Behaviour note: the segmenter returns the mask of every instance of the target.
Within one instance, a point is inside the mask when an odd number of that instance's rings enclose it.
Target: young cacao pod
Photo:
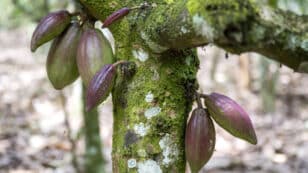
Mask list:
[[[130,12],[130,8],[126,7],[125,7],[121,9],[117,11],[116,11],[106,18],[107,19],[103,22],[103,26],[102,26],[103,28],[107,27],[115,22],[119,20],[125,16]]]
[[[111,91],[112,87],[113,87],[114,81],[116,74],[116,67],[112,64],[106,64],[108,65],[104,65],[102,69],[97,72],[90,82],[90,83],[87,89],[86,96],[86,110],[89,111],[98,105],[106,99]]]
[[[77,54],[77,62],[79,73],[86,87],[88,86],[90,81],[93,77],[104,65],[109,64],[113,64],[114,60],[113,54],[111,46],[109,42],[101,32],[100,30],[96,29],[95,30],[92,26],[86,25],[85,26],[82,35],[79,42]]]
[[[213,153],[215,146],[216,137],[215,136],[215,129],[212,121],[206,109],[200,108],[196,108],[192,113],[190,119],[186,128],[185,141],[185,148],[186,158],[190,166],[192,173],[197,173],[208,161],[211,157]]]
[[[204,102],[209,111],[211,117],[223,128],[236,137],[240,138],[247,141],[252,144],[257,144],[257,138],[252,124],[248,114],[247,114],[243,108],[230,98],[226,96],[216,93],[210,93],[212,94],[206,96],[204,100]]]
[[[68,11],[63,10],[55,12],[51,13],[50,13],[40,21],[38,25],[33,33],[31,41],[31,51],[34,52],[38,47],[47,42],[53,39],[59,35],[67,28],[70,23],[71,19],[71,17]]]
[[[72,23],[70,27],[54,40],[48,54],[46,66],[47,72],[48,77],[55,89],[61,89],[75,81],[79,76],[76,59],[78,43],[80,38],[81,32],[81,28],[77,22]]]

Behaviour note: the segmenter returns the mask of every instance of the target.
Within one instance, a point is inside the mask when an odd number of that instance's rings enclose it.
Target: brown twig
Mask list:
[[[122,60],[116,62],[112,65],[116,66],[120,65],[127,62],[128,61]]]
[[[203,108],[202,102],[200,96],[201,94],[196,91],[195,93],[197,105],[198,105],[198,108]]]
[[[201,98],[205,98],[209,96],[210,95],[206,94],[198,93]]]

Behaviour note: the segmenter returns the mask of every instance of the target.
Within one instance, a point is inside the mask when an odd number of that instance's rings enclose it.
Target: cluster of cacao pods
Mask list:
[[[252,124],[248,114],[247,114],[243,108],[230,98],[224,95],[216,93],[212,93],[208,95],[199,94],[204,100],[204,104],[207,108],[203,108],[200,97],[197,97],[198,107],[192,113],[186,128],[185,141],[185,146],[186,158],[190,166],[192,173],[197,173],[208,161],[211,157],[213,153],[215,146],[215,130],[214,125],[212,119],[219,125],[224,129],[234,136],[242,139],[252,144],[257,144],[257,138]]]
[[[33,34],[31,42],[31,51],[35,51],[39,47],[48,41],[53,40],[52,44],[49,50],[46,66],[48,77],[54,88],[59,90],[73,83],[80,75],[83,82],[87,89],[86,104],[86,109],[90,110],[105,100],[111,91],[116,74],[116,64],[114,64],[114,57],[111,45],[100,30],[94,27],[94,22],[89,19],[81,19],[69,13],[68,11],[63,10],[55,12],[49,14],[40,21]]]
[[[35,51],[39,47],[48,41],[53,40],[51,47],[48,54],[46,66],[48,77],[55,89],[62,89],[75,81],[80,75],[83,82],[87,89],[86,102],[86,110],[88,111],[95,107],[105,100],[111,91],[116,75],[116,68],[121,62],[115,62],[113,52],[110,44],[100,30],[94,27],[94,22],[90,20],[84,20],[82,21],[75,17],[67,11],[59,11],[49,14],[41,20],[33,34],[31,42],[31,51]],[[197,173],[208,161],[211,157],[215,148],[216,136],[214,125],[212,119],[219,125],[234,136],[247,141],[252,144],[257,144],[257,138],[253,126],[249,117],[245,110],[229,97],[217,93],[213,93],[206,95],[197,93],[198,108],[193,111],[188,123],[185,134],[185,146],[186,158],[189,163],[192,173]],[[104,21],[103,28],[108,26],[127,15],[133,8],[129,8],[125,7],[113,13]],[[203,108],[200,97],[204,99],[204,104],[207,108]],[[139,7],[137,8],[144,8],[146,4]]]

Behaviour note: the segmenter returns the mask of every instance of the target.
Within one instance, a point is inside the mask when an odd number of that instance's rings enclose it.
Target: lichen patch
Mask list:
[[[308,40],[304,40],[301,44],[301,48],[305,50],[306,51],[308,51]]]
[[[142,49],[137,49],[139,50],[133,50],[133,56],[142,62],[144,62],[148,60],[149,56],[149,54]]]
[[[195,32],[199,35],[206,37],[209,42],[213,42],[214,38],[214,31],[212,27],[207,23],[208,22],[204,20],[203,17],[202,17],[198,15],[194,15],[193,18],[193,25]]]
[[[160,167],[157,163],[156,161],[150,159],[148,160],[147,160],[143,162],[138,162],[138,173],[162,173],[162,171]]]
[[[141,32],[141,37],[146,43],[153,52],[157,53],[161,53],[167,50],[168,48],[158,44],[158,43],[155,42],[150,39],[145,32]]]
[[[143,123],[139,123],[139,124],[134,125],[134,129],[135,133],[143,137],[144,136],[146,135],[149,129],[149,126],[147,126]]]
[[[158,81],[160,78],[160,76],[158,72],[156,71],[158,70],[152,67],[150,68],[153,73],[152,80],[154,81]]]
[[[282,17],[276,14],[275,13],[270,7],[262,7],[260,11],[260,15],[264,20],[271,21],[277,24],[281,24],[279,25],[283,24],[283,18],[280,18]]]
[[[168,165],[174,161],[173,159],[177,157],[179,152],[178,151],[176,144],[172,141],[170,134],[166,134],[159,142],[160,148],[162,149],[163,153],[162,153],[164,157],[162,163],[163,161],[163,165],[167,166]]]
[[[154,107],[147,109],[144,114],[147,119],[151,119],[153,117],[157,115],[161,112],[161,108],[159,107]]]
[[[129,169],[134,168],[137,166],[137,162],[136,159],[132,158],[127,161],[128,168],[131,168]]]
[[[138,156],[142,157],[146,157],[147,155],[147,153],[145,149],[140,149],[137,151],[138,155]]]
[[[153,102],[154,98],[154,96],[151,91],[150,92],[149,91],[145,97],[145,101],[148,103],[149,103]]]
[[[186,27],[182,26],[181,28],[181,32],[184,34],[188,33],[188,29]]]
[[[295,50],[299,44],[299,38],[295,36],[291,36],[293,35],[289,36],[288,45],[288,46],[291,50]]]

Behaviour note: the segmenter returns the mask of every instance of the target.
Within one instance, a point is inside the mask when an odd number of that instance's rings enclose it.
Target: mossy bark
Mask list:
[[[119,71],[113,93],[114,116],[113,151],[113,172],[117,173],[150,171],[157,172],[185,172],[184,132],[186,124],[186,120],[192,104],[192,94],[197,87],[195,79],[199,62],[192,47],[213,43],[231,52],[238,53],[249,51],[254,51],[268,56],[296,70],[308,71],[308,37],[306,24],[296,23],[294,19],[302,22],[308,19],[293,15],[286,16],[287,13],[260,7],[251,0],[185,0],[181,1],[169,0],[149,0],[150,7],[133,11],[121,21],[113,24],[110,28],[114,35],[117,49],[116,54],[118,60],[126,60],[130,62],[120,66]],[[144,0],[80,0],[86,10],[98,19],[103,21],[111,13],[125,6],[134,7],[143,4]],[[288,21],[294,23],[289,26]]]
[[[149,53],[149,58],[146,62],[141,62],[132,55],[130,61],[134,61],[137,65],[127,64],[122,65],[118,76],[113,94],[114,112],[113,156],[113,171],[117,173],[128,172],[142,172],[142,169],[151,169],[156,171],[169,172],[185,172],[184,143],[184,133],[188,114],[191,108],[193,92],[196,88],[195,79],[198,64],[198,60],[195,55],[191,50],[182,50],[180,51],[169,51],[159,56]],[[133,162],[137,162],[135,166]]]
[[[130,26],[135,25],[135,30],[141,38],[145,41],[145,45],[149,47],[153,52],[159,53],[169,49],[175,49],[193,47],[214,43],[232,53],[255,52],[262,54],[283,64],[299,72],[308,73],[308,16],[299,16],[292,13],[270,8],[259,3],[255,0],[153,0],[147,1],[152,7],[141,10],[136,10],[129,15],[124,21],[129,23]],[[127,6],[131,7],[139,5],[146,1],[138,0],[80,0],[94,16],[103,21],[105,17],[123,6]],[[116,29],[121,29],[118,24]]]

